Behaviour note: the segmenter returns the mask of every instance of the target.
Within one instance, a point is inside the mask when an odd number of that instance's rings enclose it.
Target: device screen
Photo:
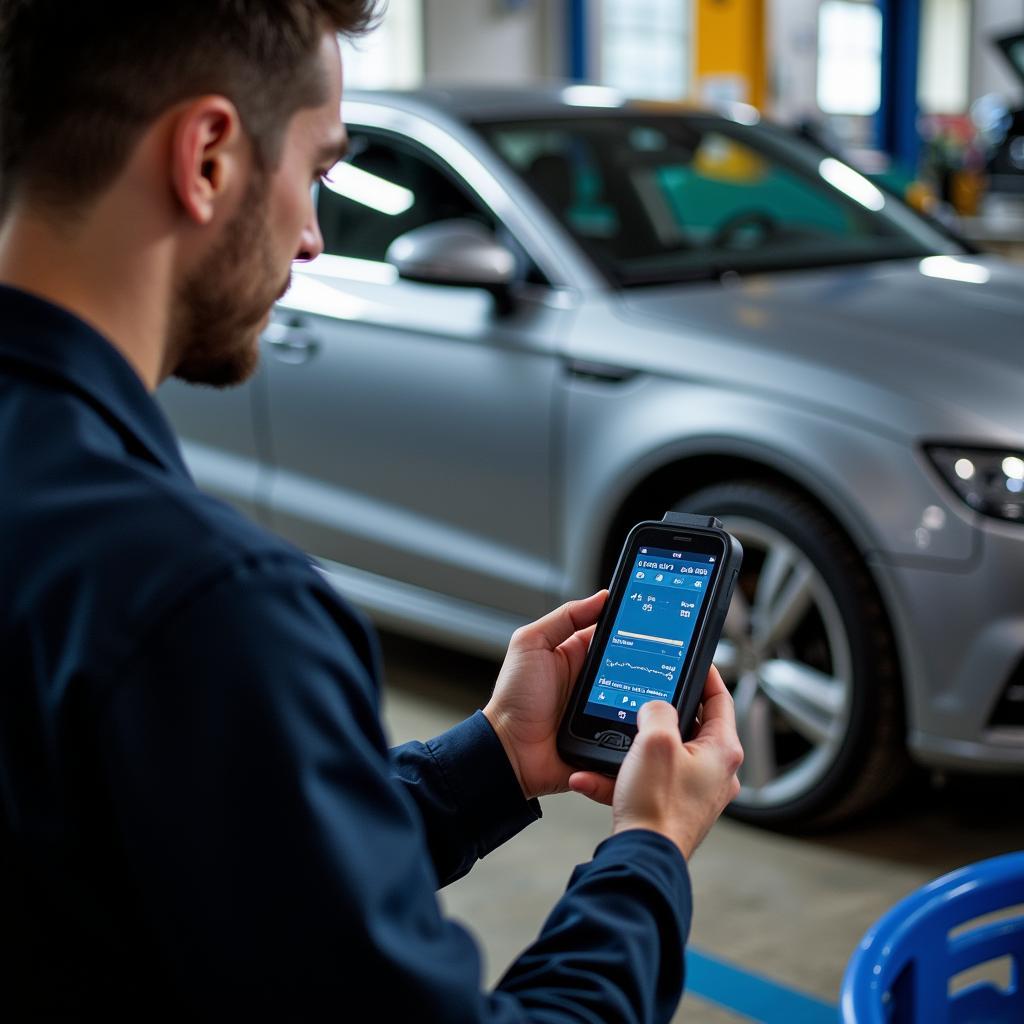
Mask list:
[[[584,714],[635,726],[637,712],[643,704],[654,699],[673,702],[708,592],[712,588],[722,551],[715,553],[647,546],[641,543],[636,549],[632,565],[583,710]]]

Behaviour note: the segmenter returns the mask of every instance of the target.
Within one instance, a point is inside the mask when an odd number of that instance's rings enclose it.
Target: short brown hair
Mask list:
[[[145,128],[167,108],[191,96],[215,92],[233,101],[261,162],[276,164],[285,126],[296,110],[322,101],[324,91],[314,56],[325,29],[352,36],[368,30],[379,16],[377,0],[19,0],[0,0],[0,214],[16,196],[63,208],[78,208],[100,193],[116,177]]]

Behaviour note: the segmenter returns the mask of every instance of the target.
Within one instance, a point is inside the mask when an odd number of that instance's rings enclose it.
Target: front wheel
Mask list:
[[[795,491],[769,483],[750,481],[711,486],[688,497],[677,510],[718,516],[743,545],[745,558],[715,661],[735,699],[738,728],[745,752],[740,792],[727,813],[736,818],[770,827],[806,827],[836,822],[866,808],[893,789],[906,770],[901,698],[894,644],[882,605],[866,568],[847,538],[814,504]]]

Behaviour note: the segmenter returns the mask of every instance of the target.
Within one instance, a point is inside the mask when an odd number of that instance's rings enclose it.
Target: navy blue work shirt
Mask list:
[[[480,712],[436,739],[388,750],[379,719],[378,668],[372,634],[301,553],[195,488],[162,412],[112,344],[69,312],[15,289],[0,286],[0,935],[0,1007],[75,1018],[91,1014],[147,1020],[165,1016],[403,1021],[652,1021],[669,1019],[681,993],[691,894],[684,860],[672,843],[652,832],[632,831],[609,838],[576,873],[533,944],[514,963],[493,992],[482,992],[480,952],[468,932],[442,915],[434,892],[540,815],[536,802],[526,802],[496,735]]]

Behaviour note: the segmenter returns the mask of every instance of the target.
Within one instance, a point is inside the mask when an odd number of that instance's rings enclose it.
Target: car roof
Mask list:
[[[566,82],[534,86],[514,86],[458,84],[433,84],[412,90],[346,90],[345,99],[375,102],[404,109],[420,111],[425,107],[467,123],[570,116],[575,117],[587,114],[633,113],[640,114],[703,114],[713,116],[724,112],[704,110],[682,102],[629,99],[617,90],[603,86]]]

